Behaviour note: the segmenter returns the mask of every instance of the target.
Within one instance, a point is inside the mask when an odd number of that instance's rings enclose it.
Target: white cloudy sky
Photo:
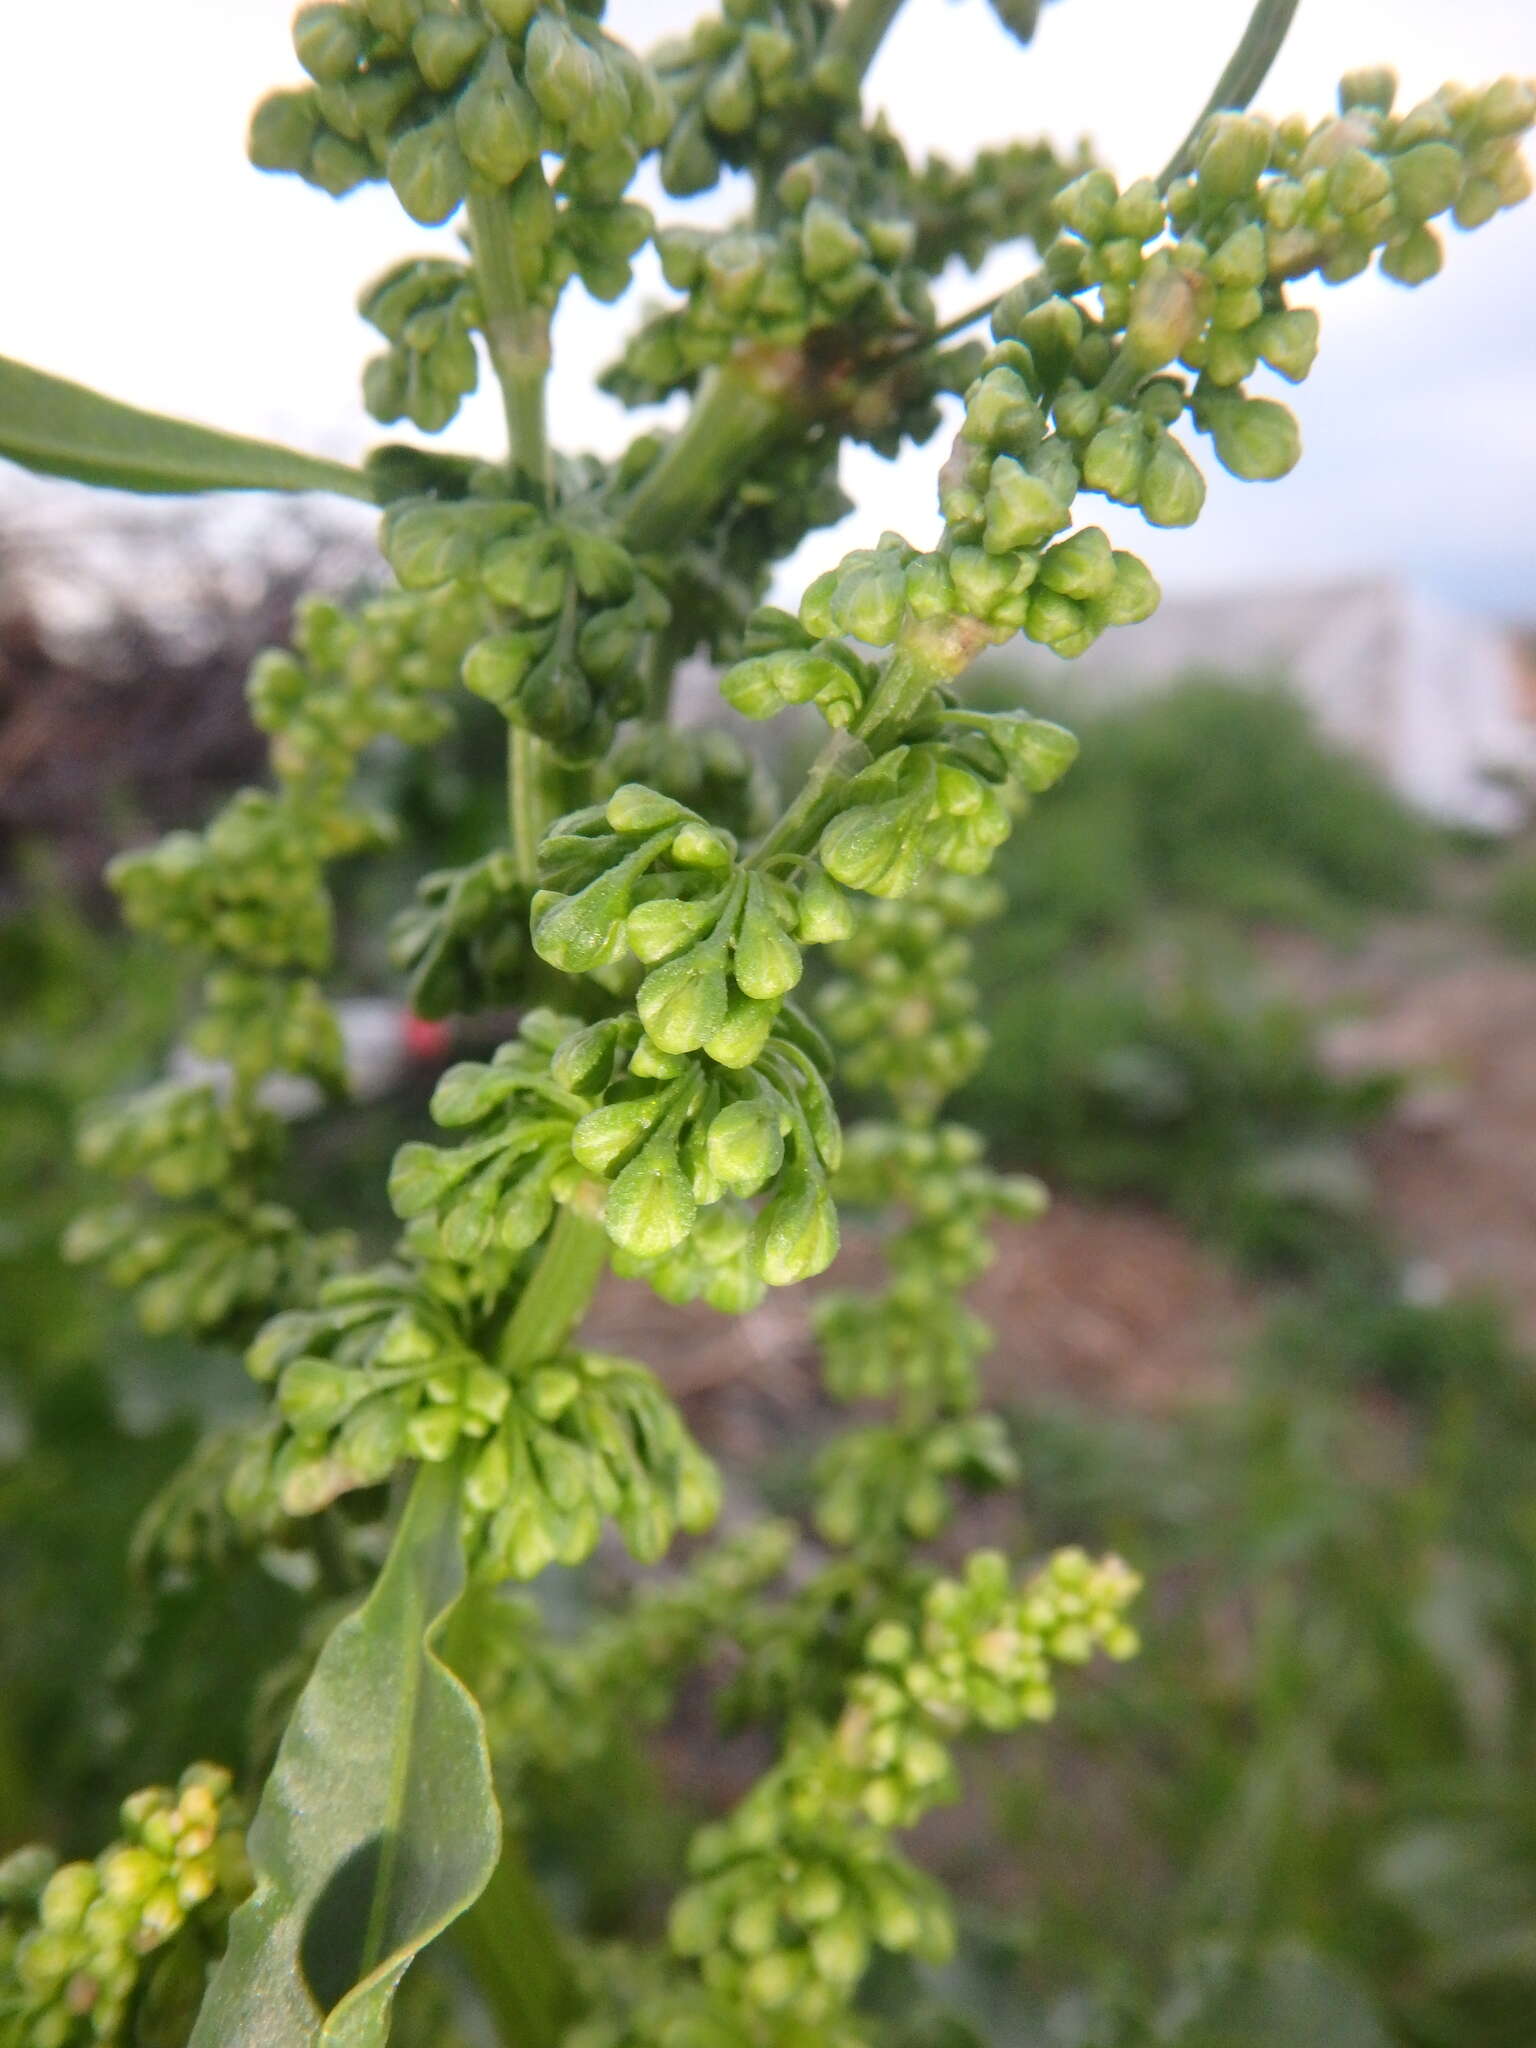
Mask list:
[[[356,370],[370,339],[353,310],[358,285],[404,251],[432,245],[379,187],[337,204],[292,180],[258,176],[243,159],[247,109],[263,89],[297,75],[287,36],[289,0],[78,0],[48,7],[9,0],[0,95],[0,349],[139,402],[346,455],[360,451],[373,431],[356,397]],[[1276,486],[1240,486],[1218,474],[1199,528],[1137,541],[1169,587],[1398,568],[1466,601],[1536,615],[1536,203],[1452,244],[1445,274],[1416,294],[1371,277],[1334,292],[1316,286],[1326,322],[1320,364],[1295,400],[1309,448],[1300,470]],[[958,153],[1018,134],[1094,132],[1109,163],[1126,178],[1156,167],[1192,117],[1248,11],[1244,0],[1059,0],[1029,52],[1005,40],[983,0],[908,0],[868,87],[915,147]],[[1536,74],[1536,0],[1307,0],[1259,104],[1273,111],[1324,110],[1341,70],[1390,59],[1413,97],[1444,80]],[[563,442],[612,450],[628,431],[622,414],[588,387],[629,314],[594,307],[573,288],[561,316],[553,420]],[[910,454],[894,467],[856,450],[844,473],[860,509],[843,530],[807,543],[806,570],[888,524],[921,541],[932,528],[932,452]],[[642,46],[689,23],[696,0],[610,0],[609,26]],[[482,394],[452,432],[461,445],[495,445],[498,413]],[[979,286],[963,274],[943,282],[946,311],[969,304]],[[1018,251],[981,282],[1004,284],[1019,264]]]

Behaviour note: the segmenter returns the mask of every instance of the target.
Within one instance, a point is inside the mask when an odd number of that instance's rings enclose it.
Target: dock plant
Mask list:
[[[146,1331],[218,1348],[260,1388],[260,1419],[210,1436],[146,1524],[139,1561],[212,1572],[231,1553],[339,1554],[361,1590],[312,1655],[265,1781],[232,1757],[126,1798],[121,1839],[88,1863],[25,1850],[0,1868],[0,2044],[192,2043],[192,2048],[365,2048],[388,2038],[401,1980],[440,1973],[472,2039],[529,2048],[854,2048],[897,2038],[860,1996],[875,1958],[944,1959],[953,1914],[902,1838],[961,1785],[959,1745],[1045,1719],[1091,1661],[1134,1652],[1137,1571],[1119,1557],[969,1550],[965,1498],[1016,1476],[981,1375],[991,1333],[965,1303],[997,1219],[1029,1219],[1046,1199],[945,1112],[987,1045],[967,971],[976,929],[1003,911],[991,859],[1074,760],[1072,734],[1024,708],[977,708],[966,672],[1020,632],[1068,661],[1156,609],[1157,581],[1094,517],[1104,500],[1168,529],[1200,518],[1208,464],[1269,484],[1299,460],[1298,424],[1277,391],[1306,378],[1319,346],[1318,291],[1370,270],[1418,287],[1442,268],[1446,225],[1477,230],[1530,189],[1519,149],[1536,97],[1513,78],[1400,104],[1387,69],[1344,77],[1335,108],[1276,120],[1249,111],[1295,3],[1261,0],[1197,122],[1161,171],[1122,182],[1091,154],[1032,139],[920,161],[865,99],[864,80],[902,0],[728,0],[681,41],[637,52],[606,31],[601,0],[317,0],[295,17],[296,75],[255,109],[251,161],[333,199],[384,182],[411,223],[456,231],[365,286],[364,404],[388,437],[357,467],[145,414],[18,364],[0,363],[0,453],[42,472],[145,492],[328,490],[376,505],[387,583],[351,603],[315,595],[248,679],[271,770],[208,821],[113,862],[124,919],[201,977],[190,1043],[205,1065],[90,1112],[80,1142],[102,1194],[72,1226],[70,1254],[131,1295]],[[274,1077],[347,1090],[334,993],[333,869],[390,840],[370,761],[444,746],[475,698],[505,722],[507,826],[463,865],[424,873],[390,938],[403,997],[421,1018],[506,1019],[500,1046],[447,1067],[388,1177],[398,1236],[378,1263],[295,1182]],[[522,1849],[525,1774],[579,1773],[617,1727],[659,1722],[694,1666],[730,1655],[735,1705],[762,1727],[762,1774],[695,1835],[653,1948],[590,1945],[545,1901]],[[715,1312],[726,1357],[745,1311],[830,1269],[849,1213],[879,1218],[883,1278],[811,1295],[826,1398],[849,1416],[820,1452],[805,1525],[760,1519],[740,1475],[718,1470],[651,1362],[595,1347],[582,1321],[607,1270]],[[649,246],[668,297],[638,316],[602,384],[642,418],[613,460],[551,447],[545,405],[556,311],[622,298]],[[803,591],[774,578],[808,533],[845,518],[839,459],[849,441],[886,454],[937,441],[933,523],[912,535],[870,528]],[[635,1560],[627,1601],[572,1636],[536,1593],[615,1545]],[[1019,281],[964,319],[940,320],[934,286],[1011,244]],[[781,793],[743,731],[795,708],[820,743]],[[500,395],[507,443],[476,460],[433,447],[483,379]],[[676,722],[674,680],[703,656],[740,721]],[[682,203],[731,175],[740,217],[706,227]],[[1038,0],[993,0],[1015,46],[1033,40]]]

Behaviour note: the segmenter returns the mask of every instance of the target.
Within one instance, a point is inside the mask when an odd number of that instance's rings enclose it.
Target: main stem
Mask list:
[[[491,1883],[455,1925],[455,1938],[473,1973],[496,2031],[507,2048],[555,2048],[577,2009],[575,1987],[553,1918],[527,1867],[519,1841],[504,1827],[502,1854]],[[550,353],[549,308],[532,301],[524,281],[505,193],[478,184],[468,197],[469,230],[487,347],[503,396],[509,443],[508,466],[515,487],[541,509],[550,505],[553,478],[545,408]],[[598,1222],[562,1207],[551,1234],[501,1334],[496,1362],[511,1377],[560,1351],[581,1321],[607,1261],[607,1238]],[[509,830],[518,879],[530,889],[537,880],[537,852],[548,818],[542,742],[515,724],[509,731],[507,775]],[[462,1651],[473,1672],[473,1643]]]
[[[546,415],[546,389],[551,357],[549,309],[531,300],[521,270],[507,195],[501,188],[477,183],[467,197],[470,240],[487,348],[502,394],[508,433],[508,467],[514,481],[535,505],[548,506],[551,490],[551,464]],[[514,724],[509,730],[507,779],[510,835],[519,882],[531,889],[537,882],[537,849],[547,822],[541,741],[526,729]]]

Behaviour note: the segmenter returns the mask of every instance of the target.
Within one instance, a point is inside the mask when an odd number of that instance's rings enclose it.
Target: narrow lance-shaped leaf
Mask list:
[[[94,485],[150,494],[188,494],[220,490],[325,491],[374,502],[378,494],[374,480],[356,468],[269,443],[145,411],[5,357],[0,357],[0,455],[33,471]]]
[[[475,1700],[437,1655],[434,1642],[464,1586],[458,1463],[420,1467],[385,1567],[365,1604],[341,1623],[325,1645],[288,1726],[248,1839],[257,1889],[231,1922],[229,1946],[203,2004],[189,2048],[383,2048],[395,1989],[414,1956],[479,1897],[498,1862],[500,1823],[483,1724]]]

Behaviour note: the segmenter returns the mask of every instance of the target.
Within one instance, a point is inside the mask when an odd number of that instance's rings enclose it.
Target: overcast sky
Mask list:
[[[0,90],[0,349],[143,404],[352,456],[377,432],[357,400],[357,370],[372,337],[353,310],[358,285],[402,254],[446,239],[407,221],[385,188],[369,187],[339,204],[291,179],[260,176],[246,165],[242,146],[249,106],[268,86],[295,80],[286,0],[73,0],[69,6],[9,3]],[[1278,485],[1238,485],[1215,469],[1205,516],[1194,531],[1158,535],[1136,523],[1136,543],[1170,589],[1398,569],[1468,603],[1536,617],[1536,202],[1452,243],[1443,276],[1411,294],[1372,275],[1341,288],[1305,287],[1324,315],[1322,356],[1294,403],[1308,447],[1299,469]],[[913,147],[951,153],[1042,131],[1068,142],[1086,129],[1123,179],[1156,169],[1193,115],[1248,13],[1245,0],[1058,0],[1028,52],[1005,39],[984,0],[908,0],[868,85]],[[1536,0],[1302,0],[1296,27],[1258,103],[1273,113],[1325,111],[1339,72],[1367,62],[1394,62],[1411,99],[1444,81],[1536,74]],[[560,318],[552,418],[562,443],[613,451],[632,429],[618,408],[591,393],[590,381],[634,311],[596,307],[572,286]],[[860,508],[836,536],[813,536],[796,567],[808,573],[887,525],[923,544],[934,528],[932,448],[890,465],[860,450],[845,457],[845,482]],[[641,46],[683,27],[700,11],[691,0],[611,0],[609,26]],[[1015,248],[978,281],[961,274],[943,280],[941,305],[954,312],[1018,272],[1024,253]],[[456,446],[497,446],[500,414],[482,393],[449,434]]]

